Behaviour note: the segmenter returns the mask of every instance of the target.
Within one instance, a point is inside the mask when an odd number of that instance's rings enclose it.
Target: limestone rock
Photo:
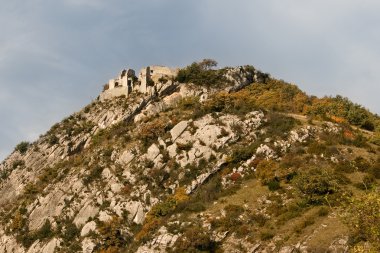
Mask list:
[[[82,242],[82,252],[85,253],[92,253],[96,245],[91,239],[87,238],[85,238]]]
[[[148,149],[147,154],[147,159],[151,160],[153,161],[160,153],[160,151],[156,144],[152,144]]]
[[[123,186],[122,184],[118,183],[112,183],[110,186],[112,192],[115,193],[119,193],[121,190]]]
[[[58,238],[54,238],[51,240],[46,244],[44,244],[38,240],[33,243],[28,250],[27,253],[54,253],[56,248],[60,246],[60,240],[56,239]]]
[[[40,205],[35,208],[32,212],[29,217],[29,229],[32,231],[36,230],[42,226],[45,223],[46,219],[52,218],[54,216],[59,216],[61,213],[64,206],[64,194],[65,193],[58,189],[49,194],[45,197],[44,197],[39,200],[40,204]]]
[[[25,252],[23,248],[19,245],[14,237],[8,236],[7,236],[3,234],[0,238],[0,252],[6,252],[19,253],[23,253]]]
[[[96,225],[95,221],[91,221],[84,225],[82,229],[80,234],[82,237],[86,236],[89,232],[97,230],[96,229]]]
[[[127,150],[123,152],[118,161],[121,163],[125,164],[125,165],[130,163],[134,158],[135,156],[132,151],[133,150]]]
[[[74,220],[74,224],[77,226],[80,226],[84,224],[88,221],[89,218],[93,218],[98,214],[99,210],[99,208],[92,205],[91,202],[87,202],[82,208],[76,216]]]
[[[103,222],[106,222],[112,219],[112,216],[107,213],[109,212],[105,211],[100,211],[99,214],[98,219]]]
[[[182,121],[180,122],[170,130],[170,133],[173,141],[174,141],[184,132],[188,125],[188,121]]]

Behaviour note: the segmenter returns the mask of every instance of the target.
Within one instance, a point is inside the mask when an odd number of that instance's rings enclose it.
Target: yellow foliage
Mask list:
[[[136,234],[135,239],[136,241],[140,241],[144,240],[149,233],[157,229],[161,224],[161,220],[155,217],[149,216],[147,216],[144,224],[141,230]]]
[[[262,160],[258,165],[256,170],[256,174],[258,177],[264,184],[267,183],[276,177],[280,177],[281,176],[279,173],[279,164],[271,160]]]
[[[12,221],[11,226],[12,231],[18,231],[22,229],[24,225],[24,219],[20,213],[21,212],[17,211]]]
[[[119,248],[115,247],[110,247],[106,249],[102,249],[98,252],[101,253],[119,253],[120,249],[119,251]]]
[[[344,118],[332,115],[331,117],[330,115],[330,119],[335,122],[338,123],[346,123],[347,122]]]
[[[366,241],[376,248],[376,250],[380,250],[380,194],[379,190],[375,190],[369,193],[368,193],[363,196],[353,199],[347,209],[348,214],[346,218],[349,225],[352,233],[359,238]],[[358,251],[353,252],[360,252],[359,249],[362,248],[358,244]]]
[[[181,202],[184,202],[188,200],[189,198],[190,197],[186,194],[186,190],[185,187],[180,187],[178,188],[177,188],[175,193],[174,196],[175,201],[176,199],[177,204]]]

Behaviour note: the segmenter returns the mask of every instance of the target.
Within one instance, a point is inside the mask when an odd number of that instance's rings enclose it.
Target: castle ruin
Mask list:
[[[123,96],[123,95],[128,97],[132,92],[138,92],[144,94],[152,95],[157,92],[157,88],[168,82],[177,75],[179,69],[175,69],[163,66],[148,66],[140,70],[138,77],[137,78],[133,69],[122,70],[118,77],[114,79],[109,80],[108,85],[106,83],[104,91],[100,95],[100,100],[110,99],[114,97]]]

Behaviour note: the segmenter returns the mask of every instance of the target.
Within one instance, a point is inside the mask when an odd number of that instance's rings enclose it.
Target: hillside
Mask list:
[[[99,97],[80,111],[58,123],[33,143],[22,142],[0,165],[0,252],[52,253],[57,252],[249,252],[380,252],[380,193],[378,187],[380,180],[380,117],[340,96],[319,98],[305,94],[297,86],[275,79],[251,66],[217,69],[215,60],[205,60],[180,69],[153,66],[142,69],[138,78],[132,70],[125,70],[105,85]]]

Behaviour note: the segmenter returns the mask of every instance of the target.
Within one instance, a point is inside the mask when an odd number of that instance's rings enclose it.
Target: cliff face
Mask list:
[[[225,84],[217,87],[185,83],[174,80],[153,83],[159,87],[149,94],[133,93],[126,96],[97,100],[54,126],[36,142],[17,149],[0,164],[0,252],[195,252],[199,251],[252,252],[291,252],[323,249],[338,253],[347,250],[348,229],[337,216],[341,207],[336,200],[342,196],[340,189],[351,186],[338,180],[337,172],[331,169],[350,161],[356,169],[353,153],[358,152],[370,163],[375,163],[379,153],[374,146],[357,147],[339,139],[346,131],[344,127],[336,123],[307,120],[304,116],[273,112],[252,104],[250,98],[255,85],[268,86],[267,76],[250,67],[228,69],[218,72]],[[319,183],[310,186],[302,180],[304,165],[315,168],[321,166],[320,170],[310,172]],[[333,140],[335,149],[321,145],[329,139]],[[360,180],[364,171],[358,176],[344,176],[349,181]],[[351,129],[349,139],[360,133]],[[323,188],[314,192],[312,187]],[[330,234],[327,239],[322,234]]]

